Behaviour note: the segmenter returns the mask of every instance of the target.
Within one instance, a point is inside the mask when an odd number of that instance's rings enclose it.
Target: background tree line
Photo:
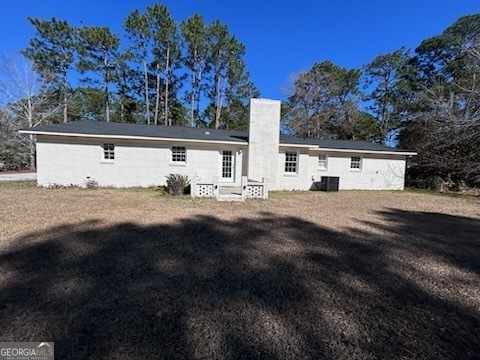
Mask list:
[[[201,15],[196,14],[179,23],[174,20],[164,5],[156,4],[148,7],[143,11],[134,10],[124,19],[122,35],[114,33],[107,27],[81,25],[73,26],[66,21],[55,19],[45,20],[34,18],[28,19],[35,29],[36,33],[22,53],[23,58],[2,58],[1,89],[1,130],[0,161],[8,163],[29,163],[30,167],[34,166],[34,140],[21,138],[12,129],[35,126],[52,122],[65,122],[88,119],[100,121],[109,121],[235,129],[245,129],[247,125],[247,107],[249,98],[260,95],[251,80],[244,59],[246,48],[219,19],[207,24]],[[21,111],[24,102],[33,104],[30,114]],[[28,89],[35,82],[35,92]],[[19,95],[18,89],[26,90]]]
[[[329,138],[351,140],[362,140],[386,144],[417,151],[418,155],[411,160],[408,173],[411,184],[423,187],[438,187],[442,185],[457,187],[464,183],[471,186],[480,186],[480,15],[470,15],[459,19],[441,34],[424,41],[413,52],[404,48],[377,57],[370,63],[359,69],[346,69],[338,66],[329,61],[314,64],[311,70],[300,73],[295,79],[289,93],[288,101],[284,104],[283,125],[286,131],[306,138]]]
[[[236,127],[241,115],[236,113],[239,102],[245,105],[246,101],[257,92],[249,77],[244,60],[245,48],[219,19],[207,25],[199,13],[178,24],[164,5],[156,4],[147,7],[145,11],[133,10],[124,21],[124,37],[114,33],[107,27],[87,26],[73,27],[65,21],[29,19],[36,30],[36,35],[22,53],[31,61],[42,75],[46,74],[55,81],[63,106],[63,122],[74,120],[79,117],[89,117],[97,120],[152,123],[170,125],[211,126],[217,128]],[[77,86],[72,87],[72,78]]]
[[[248,99],[259,95],[246,70],[244,45],[218,19],[208,24],[198,13],[179,23],[173,19],[164,5],[156,4],[142,11],[134,10],[124,19],[122,36],[113,32],[107,27],[73,26],[62,20],[29,19],[37,32],[22,53],[26,60],[2,58],[0,69],[0,161],[34,166],[34,144],[32,138],[19,137],[15,129],[53,122],[68,122],[82,119],[235,129],[246,129]],[[443,183],[480,185],[480,15],[469,15],[461,18],[439,35],[424,41],[414,51],[403,48],[377,57],[370,63],[358,69],[346,69],[328,61],[314,64],[310,70],[302,72],[295,77],[282,111],[282,127],[285,132],[304,137],[370,141],[416,150],[419,155],[412,160],[408,172],[411,179],[424,186],[439,180]]]

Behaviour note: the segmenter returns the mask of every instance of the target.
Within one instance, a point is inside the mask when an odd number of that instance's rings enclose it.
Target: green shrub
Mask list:
[[[410,177],[406,179],[406,186],[408,187],[429,190],[440,192],[459,192],[470,191],[477,187],[469,185],[464,179],[453,178],[450,174],[444,177],[437,175],[430,175],[430,176],[414,178]]]
[[[16,170],[20,170],[24,169],[28,167],[28,153],[21,149],[17,149],[13,147],[0,147],[0,171]]]
[[[442,177],[438,176],[431,176],[433,177],[429,177],[426,182],[427,189],[433,190],[436,191],[444,191],[445,189],[445,182]]]
[[[185,194],[189,193],[190,187],[190,181],[187,176],[178,174],[171,174],[166,177],[167,178],[166,185],[166,190],[170,195],[174,195]]]

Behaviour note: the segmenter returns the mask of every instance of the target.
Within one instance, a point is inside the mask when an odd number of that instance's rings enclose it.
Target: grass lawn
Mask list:
[[[240,203],[162,196],[152,190],[76,189],[42,189],[21,182],[0,184],[0,341],[54,341],[57,359],[181,359],[185,358],[206,359],[474,359],[480,357],[480,199],[432,195],[414,192],[395,192],[271,193],[271,200]]]

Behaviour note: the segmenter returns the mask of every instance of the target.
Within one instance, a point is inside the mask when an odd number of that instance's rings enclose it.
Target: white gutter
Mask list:
[[[302,144],[290,144],[280,143],[280,147],[295,147],[308,148],[309,150],[316,151],[331,152],[350,153],[377,154],[398,155],[411,156],[418,154],[415,152],[401,151],[403,152],[397,151],[389,151],[369,150],[347,149],[322,148],[309,144],[310,145]]]
[[[308,144],[293,144],[283,143],[278,144],[282,147],[295,147],[308,148],[312,148],[312,145]]]
[[[378,154],[396,155],[413,156],[418,154],[416,152],[402,151],[388,151],[368,150],[346,149],[342,149],[322,148],[311,148],[311,150],[330,152],[352,153],[357,153]]]
[[[248,142],[242,141],[233,141],[211,140],[190,139],[176,138],[165,138],[153,137],[139,136],[117,135],[108,135],[90,134],[68,133],[49,132],[30,130],[20,130],[19,132],[23,134],[45,135],[52,136],[78,137],[97,138],[117,139],[138,140],[164,141],[177,142],[188,142],[211,143],[223,144],[244,145],[248,145]]]

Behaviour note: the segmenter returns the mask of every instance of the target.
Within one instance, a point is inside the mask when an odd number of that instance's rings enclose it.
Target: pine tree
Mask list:
[[[129,14],[124,23],[124,27],[132,42],[129,51],[133,56],[134,62],[140,63],[143,68],[143,79],[144,83],[143,90],[147,123],[150,124],[151,120],[150,118],[149,83],[149,77],[148,64],[151,52],[151,44],[152,40],[148,18],[146,14],[141,14],[138,10],[134,10]]]
[[[118,122],[134,122],[133,112],[137,109],[137,104],[132,95],[131,96],[135,75],[135,71],[129,66],[129,62],[133,58],[132,54],[127,51],[127,52],[117,54],[114,68],[113,69],[113,81],[115,82],[117,91],[117,100],[115,104],[119,110],[119,116],[117,115]]]
[[[371,89],[368,99],[372,101],[372,105],[368,109],[376,116],[381,135],[381,142],[384,143],[392,137],[392,132],[399,127],[401,120],[400,113],[401,107],[399,106],[402,99],[401,86],[403,75],[406,71],[407,66],[410,59],[407,51],[403,48],[388,54],[378,56],[369,64],[365,68],[366,87]]]
[[[216,128],[223,127],[229,127],[229,122],[233,125],[236,121],[230,121],[228,116],[222,116],[222,112],[226,110],[226,115],[232,115],[238,112],[238,107],[239,103],[244,103],[257,92],[250,80],[243,58],[245,54],[245,46],[238,41],[234,36],[230,34],[228,28],[217,19],[208,26],[208,67],[210,71],[209,81],[206,87],[206,95],[209,100],[211,105],[207,110],[207,115],[210,119],[210,125]],[[234,103],[235,112],[230,111]],[[212,108],[215,110],[212,114]]]
[[[177,33],[177,27],[170,15],[167,8],[164,5],[157,4],[147,8],[147,14],[150,26],[150,32],[152,36],[153,42],[154,65],[157,74],[156,79],[156,91],[155,104],[154,123],[158,125],[159,119],[159,109],[161,93],[160,87],[161,81],[161,73],[163,70],[164,93],[163,91],[164,103],[163,117],[165,126],[171,124],[168,113],[169,105],[169,96],[170,98],[169,88],[172,76],[172,68],[177,67],[180,57],[179,39]]]
[[[81,41],[80,54],[80,60],[78,64],[78,68],[81,73],[90,72],[98,75],[102,78],[106,121],[110,122],[110,92],[109,85],[113,78],[113,69],[115,65],[115,59],[119,46],[119,37],[111,32],[109,28],[105,27],[82,27],[79,31]],[[95,84],[99,82],[95,80],[87,77],[86,81]]]
[[[62,94],[63,119],[64,123],[68,121],[69,83],[68,78],[68,74],[75,60],[75,53],[78,46],[78,40],[76,34],[76,29],[72,28],[66,21],[62,21],[52,18],[49,20],[43,20],[35,18],[27,18],[35,28],[36,32],[35,38],[30,39],[28,47],[21,53],[33,62],[37,71],[42,74],[48,74],[49,80],[54,79]]]
[[[181,24],[181,31],[185,43],[186,51],[185,61],[184,62],[186,67],[189,71],[191,76],[191,91],[187,94],[190,99],[190,123],[193,127],[199,120],[200,97],[204,82],[203,77],[208,70],[207,59],[208,55],[207,38],[207,27],[206,27],[202,16],[198,14],[195,14]]]

